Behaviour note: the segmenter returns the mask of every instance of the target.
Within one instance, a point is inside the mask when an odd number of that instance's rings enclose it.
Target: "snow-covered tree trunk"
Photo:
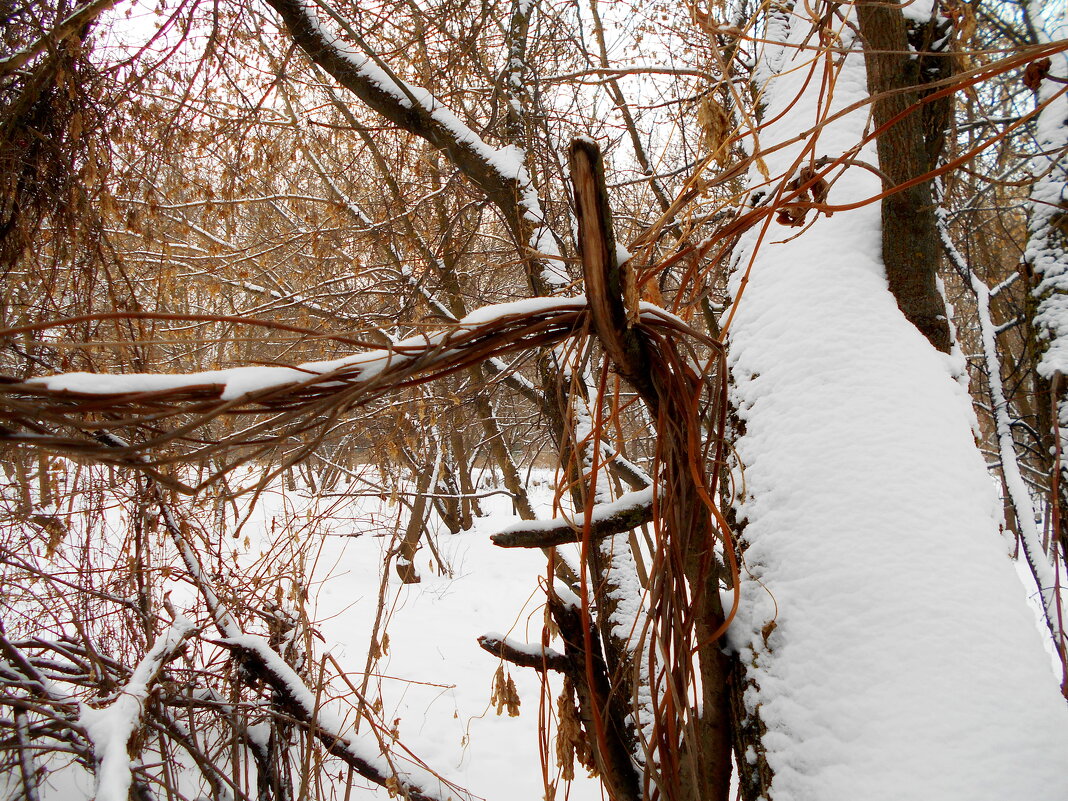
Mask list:
[[[765,54],[765,63],[779,66],[762,85],[765,126],[761,135],[770,182],[753,170],[751,203],[777,206],[739,242],[727,321],[733,400],[741,430],[737,445],[738,518],[743,525],[742,605],[731,635],[746,673],[745,713],[761,722],[759,748],[741,755],[743,771],[764,761],[772,774],[770,793],[774,801],[927,798],[948,799],[1068,798],[1061,773],[1068,718],[1042,639],[995,523],[1000,505],[975,443],[974,418],[960,381],[962,361],[939,352],[904,315],[887,286],[879,202],[881,183],[875,143],[862,141],[870,128],[867,77],[854,14],[847,6],[814,20],[810,6],[798,5],[791,15],[786,43]],[[805,207],[797,187],[807,184],[817,205],[824,186],[810,178],[821,171],[828,184],[828,216]]]
[[[1040,352],[1037,367],[1042,419],[1047,422],[1052,464],[1051,474],[1053,483],[1051,497],[1053,541],[1049,550],[1053,556],[1053,582],[1041,587],[1047,607],[1055,607],[1062,615],[1063,601],[1057,605],[1051,598],[1063,598],[1065,575],[1063,559],[1068,552],[1068,485],[1065,456],[1068,439],[1068,238],[1068,166],[1064,160],[1068,151],[1068,98],[1064,81],[1068,76],[1068,57],[1062,52],[1034,63],[1028,71],[1038,96],[1037,142],[1039,150],[1032,163],[1033,182],[1030,200],[1029,240],[1025,258],[1035,281],[1034,299],[1036,304],[1033,322]],[[1039,4],[1031,3],[1031,17],[1042,43],[1048,43],[1068,35],[1068,20],[1063,17],[1047,31],[1042,25]],[[1062,661],[1068,665],[1068,645],[1062,638],[1057,644]],[[1068,620],[1057,620],[1057,630],[1063,632]],[[1066,675],[1063,691],[1068,695],[1068,679]]]

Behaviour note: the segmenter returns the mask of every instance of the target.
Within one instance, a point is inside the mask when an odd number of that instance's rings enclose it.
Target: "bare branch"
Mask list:
[[[478,637],[479,646],[484,650],[504,660],[521,667],[529,667],[541,671],[548,669],[558,672],[565,672],[569,669],[570,661],[566,656],[550,648],[516,643],[503,636],[491,633]]]

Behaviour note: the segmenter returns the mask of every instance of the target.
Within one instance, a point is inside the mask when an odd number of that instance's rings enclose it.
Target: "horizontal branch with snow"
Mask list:
[[[584,296],[564,298],[539,298],[481,307],[448,328],[404,339],[384,349],[365,350],[339,359],[291,365],[254,366],[180,374],[108,374],[70,373],[23,380],[0,375],[0,440],[137,468],[177,490],[192,490],[153,472],[148,462],[135,457],[162,444],[185,441],[195,449],[181,458],[195,458],[227,446],[266,443],[305,433],[349,410],[397,390],[467,369],[491,358],[559,342],[584,331],[587,315]],[[253,424],[221,440],[206,442],[197,436],[199,428],[219,416],[236,414],[253,415]],[[121,432],[129,447],[111,448],[85,436],[85,432]],[[650,314],[650,325],[662,325],[661,318]],[[121,418],[101,421],[101,413]]]
[[[516,642],[500,634],[489,633],[478,637],[478,643],[482,649],[504,660],[521,667],[529,667],[539,670],[553,670],[559,672],[566,672],[572,663],[565,655],[547,647]]]
[[[28,379],[0,376],[0,440],[141,470],[166,486],[185,492],[196,491],[154,469],[155,463],[142,458],[147,451],[165,444],[185,444],[189,450],[171,459],[192,460],[230,446],[269,447],[284,439],[317,430],[348,411],[403,388],[440,378],[505,355],[556,343],[587,331],[589,314],[585,295],[569,297],[543,297],[490,305],[477,309],[447,328],[407,338],[385,348],[365,350],[339,359],[291,365],[268,365],[179,374],[111,374],[69,373]],[[654,339],[680,335],[701,337],[683,321],[662,308],[644,302],[636,328]],[[241,414],[253,417],[252,423],[223,438],[200,437],[202,427],[216,418]],[[130,444],[116,448],[100,441],[101,436],[116,435]],[[26,328],[0,330],[0,336],[23,332]],[[639,482],[641,475],[630,476],[627,483]]]
[[[632,529],[653,521],[653,487],[625,493],[613,501],[594,505],[590,514],[589,535],[591,540],[600,540]],[[492,543],[505,548],[520,547],[547,547],[582,541],[584,537],[584,520],[565,517],[556,517],[548,520],[522,522],[509,527],[491,536]]]

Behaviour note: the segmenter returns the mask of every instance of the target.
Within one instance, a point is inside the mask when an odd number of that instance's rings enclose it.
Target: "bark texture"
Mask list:
[[[685,370],[671,342],[650,343],[628,318],[636,318],[636,299],[627,298],[626,266],[617,256],[600,149],[592,140],[578,139],[571,143],[570,159],[578,225],[579,251],[595,332],[617,371],[633,385],[646,403],[657,426],[664,486],[671,488],[662,505],[664,539],[671,563],[677,562],[688,586],[689,606],[684,615],[692,621],[698,659],[702,704],[700,711],[673,710],[657,727],[680,725],[684,732],[681,754],[660,748],[661,791],[668,788],[667,796],[696,801],[725,801],[729,796],[731,736],[728,689],[730,662],[717,643],[725,617],[719,593],[720,568],[713,552],[717,534],[703,497],[712,494],[707,486],[698,485],[697,475],[704,469],[692,470],[690,444],[694,439],[696,396],[702,389],[699,381]],[[676,684],[672,691],[680,700],[687,697],[688,674],[675,672],[670,680]]]
[[[948,352],[952,344],[945,304],[936,280],[941,248],[937,230],[931,180],[916,180],[933,170],[941,153],[951,108],[947,97],[920,105],[924,97],[924,84],[949,74],[951,56],[930,51],[937,23],[922,25],[908,24],[897,0],[865,0],[857,3],[857,13],[864,42],[868,89],[873,98],[872,109],[880,167],[883,173],[882,228],[883,255],[889,287],[903,313],[939,351]]]

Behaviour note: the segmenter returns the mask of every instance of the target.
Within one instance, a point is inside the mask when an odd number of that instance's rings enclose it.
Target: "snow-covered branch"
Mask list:
[[[1015,515],[1023,553],[1039,591],[1044,618],[1059,652],[1063,654],[1066,637],[1064,630],[1065,616],[1061,599],[1062,592],[1055,568],[1048,559],[1029,490],[1023,476],[1012,432],[1012,421],[1001,375],[1001,365],[997,349],[997,330],[993,323],[990,307],[992,292],[973,270],[953,243],[946,228],[944,210],[940,208],[938,212],[938,230],[946,253],[958,271],[966,277],[975,296],[983,358],[994,420],[999,459],[1009,501]]]
[[[187,436],[199,426],[223,414],[242,412],[256,415],[262,421],[224,441],[209,443],[208,448],[248,441],[259,433],[274,440],[309,429],[308,414],[321,421],[328,408],[352,408],[404,387],[477,365],[486,359],[563,340],[582,330],[587,315],[584,296],[543,298],[486,306],[471,313],[449,328],[400,340],[387,348],[363,351],[338,359],[287,366],[257,366],[181,374],[109,374],[68,373],[22,381],[12,378],[0,379],[0,407],[7,416],[0,439],[61,451],[90,454],[99,460],[145,468],[145,464],[129,460],[134,453]],[[121,425],[107,427],[145,428],[145,437],[138,446],[112,450],[86,440],[81,430],[84,416],[105,408],[125,413]],[[161,435],[157,426],[162,420],[189,413],[197,417]],[[645,321],[651,326],[664,325],[662,316],[650,313]],[[64,425],[77,429],[77,436],[63,436],[58,429]],[[12,430],[19,424],[27,431]]]
[[[83,705],[79,721],[92,741],[97,762],[96,775],[96,801],[127,801],[132,779],[132,767],[127,744],[138,728],[152,684],[156,681],[164,665],[180,653],[186,640],[195,634],[197,628],[189,621],[180,617],[156,642],[135,668],[129,680],[110,703],[97,709]]]
[[[545,226],[545,215],[525,163],[525,155],[522,149],[513,145],[496,148],[489,144],[428,91],[402,80],[377,57],[357,51],[322,26],[316,6],[323,8],[336,22],[344,22],[343,17],[322,0],[268,0],[296,42],[315,63],[374,110],[399,127],[420,137],[444,152],[452,163],[479,188],[502,213],[512,232],[523,245],[535,253],[551,251],[553,239]],[[549,288],[560,289],[567,280],[559,272],[541,269],[553,279],[547,282]],[[349,36],[356,36],[350,27]]]
[[[477,638],[482,649],[504,660],[521,667],[529,667],[539,670],[547,669],[559,672],[565,672],[569,669],[570,663],[566,656],[550,648],[517,642],[497,633],[488,633]]]
[[[167,532],[179,550],[188,571],[223,638],[221,644],[231,649],[249,672],[270,686],[277,694],[287,712],[310,729],[329,752],[339,757],[358,774],[381,786],[398,789],[409,801],[443,801],[444,796],[429,789],[442,781],[431,772],[414,763],[403,772],[394,765],[381,742],[371,745],[355,738],[340,699],[324,701],[270,645],[266,638],[245,632],[222,598],[211,579],[203,570],[183,527],[157,489],[156,497]],[[453,786],[448,791],[465,795]]]
[[[589,524],[589,536],[591,540],[601,540],[651,522],[653,518],[653,488],[649,488],[625,493],[613,501],[597,504],[592,507]],[[521,547],[548,547],[584,540],[584,521],[565,517],[557,517],[540,521],[527,521],[513,525],[491,536],[493,543],[504,548]]]

